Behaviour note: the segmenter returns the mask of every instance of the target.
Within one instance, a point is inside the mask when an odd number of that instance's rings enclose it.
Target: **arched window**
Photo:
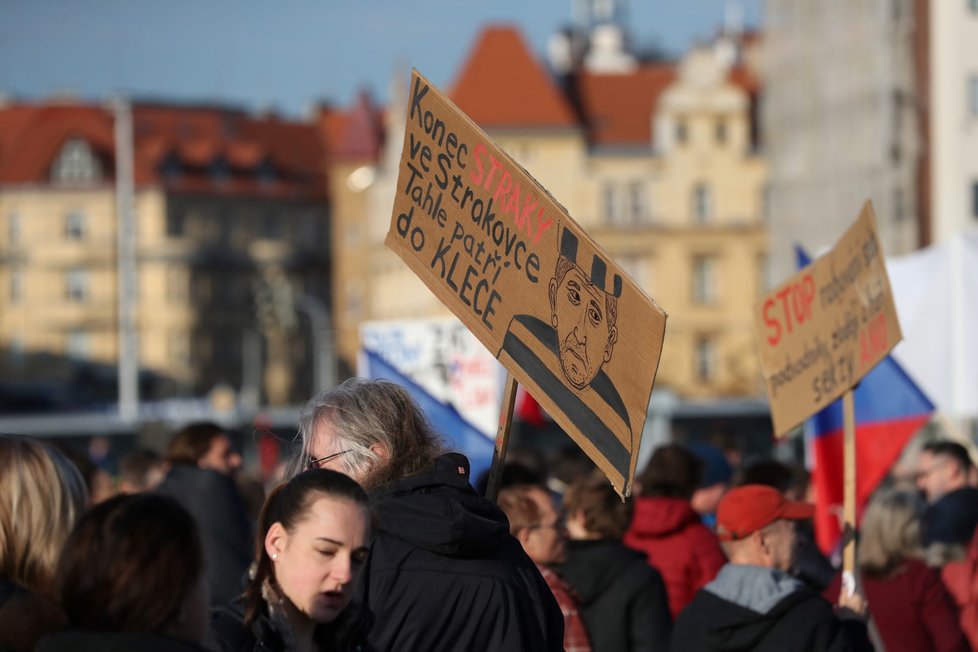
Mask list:
[[[68,140],[63,146],[53,165],[51,175],[53,181],[65,183],[77,183],[96,182],[102,179],[103,173],[101,164],[86,141],[79,138],[74,138]]]

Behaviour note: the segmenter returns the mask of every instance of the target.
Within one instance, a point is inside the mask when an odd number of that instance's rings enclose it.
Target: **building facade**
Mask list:
[[[680,62],[640,62],[630,55],[615,25],[597,25],[589,49],[567,44],[556,51],[578,53],[556,78],[530,51],[516,28],[493,25],[482,31],[447,94],[511,156],[529,171],[647,292],[670,314],[656,388],[669,388],[685,397],[754,396],[760,391],[753,338],[751,305],[763,288],[767,245],[762,202],[767,170],[757,151],[753,119],[758,87],[742,56],[746,39],[722,40],[690,51]],[[340,352],[352,365],[359,343],[356,333],[360,321],[444,315],[447,311],[402,262],[382,245],[389,225],[403,136],[405,94],[402,88],[386,114],[383,145],[372,160],[331,169],[335,231],[358,234],[348,239],[334,238],[336,293],[355,288],[357,312],[339,310]],[[357,173],[369,184],[352,183]]]
[[[216,387],[263,393],[270,403],[298,402],[312,391],[313,346],[308,326],[285,305],[264,321],[256,318],[254,287],[271,276],[285,281],[286,295],[308,295],[325,304],[329,299],[329,216],[322,136],[316,126],[255,117],[231,109],[135,103],[132,107],[135,246],[134,316],[143,399],[206,394]],[[5,380],[22,381],[29,377],[70,379],[95,372],[105,379],[105,396],[90,397],[97,402],[115,400],[115,368],[120,349],[118,213],[116,197],[116,164],[119,159],[112,110],[98,105],[68,102],[0,106],[0,336]]]
[[[885,252],[896,256],[950,237],[978,221],[978,2],[926,0],[863,0],[841,3],[815,3],[798,0],[766,0],[764,7],[766,24],[761,66],[765,92],[763,123],[766,150],[771,167],[770,194],[772,278],[779,281],[794,271],[793,244],[801,244],[814,253],[832,244],[854,219],[865,199],[872,199]]]

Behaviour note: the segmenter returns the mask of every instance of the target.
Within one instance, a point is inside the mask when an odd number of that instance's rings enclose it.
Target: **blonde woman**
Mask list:
[[[930,650],[936,652],[967,652],[969,647],[960,629],[952,602],[943,585],[937,572],[923,563],[920,533],[921,519],[925,507],[917,492],[897,489],[884,489],[874,494],[863,516],[858,547],[858,556],[864,593],[868,602],[870,614],[886,652]],[[841,582],[838,576],[825,592],[825,596],[838,596]]]
[[[25,437],[0,435],[0,650],[31,650],[39,636],[64,626],[64,616],[54,603],[55,569],[63,544],[75,523],[87,505],[87,491],[80,473],[62,454],[50,447]]]

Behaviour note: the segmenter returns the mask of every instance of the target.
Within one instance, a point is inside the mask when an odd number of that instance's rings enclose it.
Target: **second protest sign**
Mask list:
[[[767,387],[775,433],[780,437],[856,385],[902,338],[871,203],[867,202],[856,220],[832,249],[755,303],[755,323],[761,367]]]

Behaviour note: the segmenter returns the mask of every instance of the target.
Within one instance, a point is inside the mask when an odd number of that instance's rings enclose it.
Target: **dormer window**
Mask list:
[[[276,180],[276,172],[274,167],[268,158],[263,158],[257,167],[256,174],[258,181],[262,184],[273,184]]]
[[[230,169],[226,161],[223,157],[217,157],[212,163],[210,167],[210,173],[215,183],[225,183],[230,180]]]
[[[87,142],[83,139],[75,138],[69,140],[65,143],[53,165],[51,175],[53,181],[65,183],[88,183],[100,181],[103,176],[102,166]]]
[[[179,179],[182,172],[182,168],[180,158],[176,153],[171,151],[164,158],[160,166],[160,172],[162,177],[169,181],[173,181]]]

